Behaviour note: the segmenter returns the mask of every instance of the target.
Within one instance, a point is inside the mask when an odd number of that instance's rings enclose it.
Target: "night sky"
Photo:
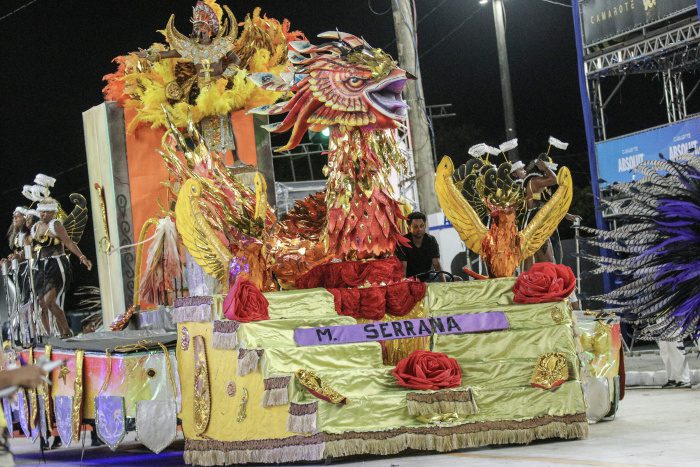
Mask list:
[[[0,210],[7,213],[7,225],[15,205],[27,203],[20,193],[22,185],[31,183],[37,171],[59,178],[53,193],[67,206],[67,194],[77,191],[89,196],[81,113],[102,101],[102,76],[115,70],[112,58],[165,39],[155,31],[164,27],[171,12],[176,14],[178,28],[187,34],[190,30],[189,19],[194,1],[186,0],[39,0],[14,14],[0,20],[0,42],[2,46],[0,149],[3,163]],[[494,26],[491,5],[480,6],[477,0],[416,0],[418,27],[418,46],[427,105],[452,103],[456,117],[435,123],[439,156],[448,151],[459,160],[465,158],[468,146],[483,141],[496,146],[505,139]],[[572,167],[577,185],[585,185],[589,175],[578,85],[571,9],[538,0],[506,0],[507,36],[518,134],[523,149],[521,157],[526,160],[545,148],[549,134],[571,143],[568,154],[559,161]],[[311,40],[322,31],[337,29],[363,36],[372,46],[381,47],[396,57],[390,0],[308,1],[221,1],[230,6],[240,22],[257,5],[271,17],[291,19],[293,29],[302,29]],[[664,112],[659,110],[662,85],[641,77],[639,85],[619,95],[613,103],[624,108],[644,102],[634,124],[611,111],[610,132],[620,134],[664,122]],[[2,0],[0,16],[4,16],[29,0]],[[92,237],[87,235],[81,243],[87,252],[91,250]]]

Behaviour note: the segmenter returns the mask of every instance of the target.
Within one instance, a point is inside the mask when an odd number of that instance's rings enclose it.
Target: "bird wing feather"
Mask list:
[[[554,194],[550,199],[543,207],[539,209],[535,216],[519,234],[521,238],[521,250],[522,258],[527,258],[533,255],[551,236],[568,211],[572,200],[573,190],[571,173],[567,167],[563,167],[558,171],[557,180],[559,186]]]
[[[436,172],[435,189],[439,202],[445,214],[468,248],[476,254],[481,254],[482,242],[488,231],[471,205],[461,194],[459,189],[455,185],[453,180],[454,166],[452,160],[446,155],[440,163]]]
[[[199,204],[202,188],[201,183],[190,178],[183,185],[178,195],[175,209],[176,221],[176,226],[185,246],[194,259],[206,272],[219,280],[225,287],[228,279],[228,269],[232,256],[229,250],[218,237],[215,232],[207,222]]]

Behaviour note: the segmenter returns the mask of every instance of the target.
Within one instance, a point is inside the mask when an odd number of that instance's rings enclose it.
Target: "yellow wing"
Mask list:
[[[571,173],[567,167],[561,167],[557,176],[558,187],[554,194],[550,199],[543,207],[539,209],[535,216],[519,234],[521,241],[521,250],[522,258],[527,258],[533,255],[547,240],[554,232],[568,211],[572,200],[573,190]]]
[[[452,176],[454,172],[454,166],[452,161],[448,156],[444,156],[437,168],[435,183],[435,190],[440,204],[446,216],[452,224],[468,248],[477,254],[481,253],[482,240],[487,233],[487,229],[483,224],[471,205],[466,201],[454,184]]]
[[[201,182],[189,178],[182,186],[179,192],[175,208],[176,226],[185,246],[194,259],[206,272],[219,280],[226,291],[228,283],[228,270],[232,255],[207,222],[199,205],[202,189]]]

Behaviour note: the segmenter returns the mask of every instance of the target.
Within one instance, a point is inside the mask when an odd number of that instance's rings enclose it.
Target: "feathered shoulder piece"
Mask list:
[[[643,338],[655,340],[690,336],[697,339],[700,335],[700,157],[689,156],[681,160],[673,161],[662,159],[647,163],[637,168],[643,177],[640,181],[613,186],[614,200],[605,204],[606,209],[615,215],[618,227],[610,231],[586,229],[595,235],[588,243],[614,252],[610,257],[596,256],[591,258],[598,264],[597,273],[615,273],[622,279],[623,285],[610,293],[596,297],[611,307],[624,319],[640,325]]]

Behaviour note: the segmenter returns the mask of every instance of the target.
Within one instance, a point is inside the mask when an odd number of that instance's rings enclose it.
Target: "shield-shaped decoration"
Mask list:
[[[71,443],[73,436],[72,414],[73,398],[72,396],[54,396],[54,410],[57,429],[63,443],[64,447],[68,447]]]
[[[31,433],[29,422],[29,409],[25,391],[20,389],[17,393],[18,401],[18,411],[20,426],[25,437],[30,439]]]
[[[38,426],[39,434],[44,441],[48,442],[47,424],[46,417],[46,412],[45,408],[44,399],[42,396],[37,397],[38,413]]]
[[[108,446],[114,451],[123,439],[126,433],[125,424],[125,407],[124,398],[120,396],[97,396],[95,399],[95,424],[98,437]]]
[[[4,415],[7,423],[7,426],[10,427],[8,431],[10,437],[13,437],[13,431],[15,431],[11,429],[12,425],[13,427],[12,409],[11,405],[7,397],[2,399]]]
[[[175,440],[176,436],[177,421],[176,414],[176,402],[172,400],[144,400],[137,403],[136,420],[136,428],[138,439],[143,445],[157,454],[166,448]]]

